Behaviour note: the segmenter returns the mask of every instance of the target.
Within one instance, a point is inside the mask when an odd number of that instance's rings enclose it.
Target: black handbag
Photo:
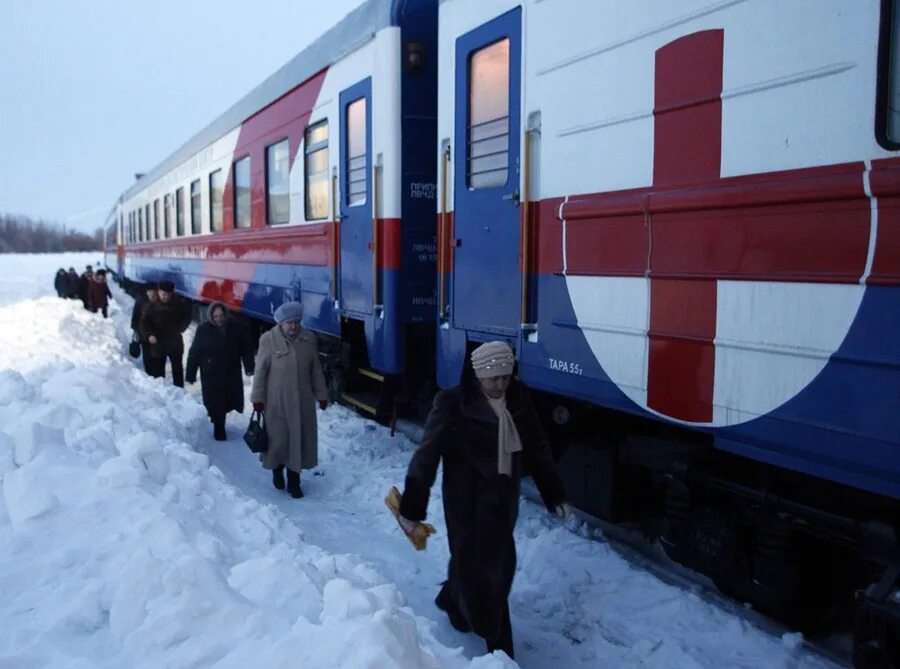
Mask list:
[[[253,453],[265,453],[268,448],[268,437],[265,426],[264,414],[255,410],[252,415],[248,426],[243,438],[245,442]]]
[[[140,357],[141,349],[140,342],[135,341],[131,341],[129,345],[128,351],[130,356],[134,358]]]

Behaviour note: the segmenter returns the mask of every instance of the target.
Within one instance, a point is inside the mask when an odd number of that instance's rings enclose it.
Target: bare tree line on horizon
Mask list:
[[[58,223],[45,221],[41,219],[35,220],[25,215],[0,213],[0,253],[44,253],[90,251],[101,250],[103,246],[103,228],[99,227],[91,234],[69,229]]]

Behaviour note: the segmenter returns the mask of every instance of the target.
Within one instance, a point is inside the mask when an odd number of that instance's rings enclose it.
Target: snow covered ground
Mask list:
[[[456,632],[431,602],[442,580],[447,557],[439,484],[434,487],[429,516],[439,530],[424,553],[413,551],[381,503],[389,485],[400,485],[414,445],[336,405],[320,415],[320,466],[302,479],[306,497],[297,501],[276,490],[240,438],[249,414],[229,416],[229,441],[216,443],[199,397],[199,384],[184,391],[147,377],[126,352],[131,300],[119,290],[108,321],[54,295],[52,281],[56,268],[96,263],[97,253],[50,256],[0,256],[0,589],[0,667],[159,667],[450,668],[496,669],[518,666],[500,653],[486,657],[481,639]],[[510,600],[518,663],[526,668],[635,667],[830,667],[806,651],[798,635],[771,636],[688,591],[667,585],[628,563],[608,544],[572,519],[567,527],[533,503],[524,502],[516,535],[520,564]]]

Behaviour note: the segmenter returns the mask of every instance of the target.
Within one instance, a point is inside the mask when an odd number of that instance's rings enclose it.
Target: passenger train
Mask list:
[[[900,509],[900,19],[895,0],[694,0],[627,3],[604,0],[368,0],[119,196],[109,219],[109,264],[126,284],[172,279],[180,293],[198,303],[221,299],[250,322],[271,323],[273,309],[289,298],[303,301],[305,326],[316,332],[334,395],[387,421],[424,415],[435,389],[458,383],[467,352],[484,340],[503,339],[516,350],[519,376],[533,389],[573,500],[584,512],[647,532],[674,559],[708,576],[723,590],[809,630],[854,621],[856,664],[897,661]]]

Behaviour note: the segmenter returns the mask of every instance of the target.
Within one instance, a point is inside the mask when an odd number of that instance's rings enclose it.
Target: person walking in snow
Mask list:
[[[150,344],[140,333],[141,316],[145,308],[150,304],[158,301],[157,284],[153,283],[148,283],[145,287],[143,294],[139,294],[135,299],[131,318],[132,340],[140,343],[142,362],[145,372],[152,377],[159,377],[164,376],[164,370],[161,375],[154,367],[154,363],[158,363],[161,359],[152,357],[150,353]],[[166,359],[162,358],[163,366]]]
[[[426,423],[423,439],[409,465],[400,504],[401,524],[409,535],[426,516],[427,504],[439,463],[443,462],[443,502],[450,552],[447,578],[434,603],[447,614],[452,625],[461,632],[473,631],[486,640],[488,653],[499,649],[514,657],[508,598],[515,572],[516,556],[513,532],[517,519],[523,465],[531,473],[547,509],[565,518],[570,512],[562,482],[556,473],[549,445],[525,385],[512,376],[515,360],[512,350],[504,342],[494,341],[475,348],[465,366],[462,384],[437,393]]]
[[[251,345],[240,324],[229,318],[225,305],[214,301],[207,309],[207,321],[198,327],[187,358],[186,380],[190,385],[196,381],[198,368],[200,372],[203,402],[214,426],[214,439],[224,442],[227,438],[225,427],[226,414],[232,410],[242,413],[244,404],[243,381],[241,371],[241,364],[249,377],[254,373],[254,359]]]
[[[58,297],[63,298],[67,297],[68,291],[68,274],[64,268],[59,268],[54,279],[54,289],[56,290]]]
[[[140,336],[148,342],[151,361],[149,375],[162,379],[165,375],[166,357],[170,361],[174,386],[184,387],[183,358],[184,348],[182,334],[190,324],[191,320],[190,304],[174,294],[174,284],[170,281],[163,281],[158,284],[157,290],[158,300],[147,305],[141,312],[140,327]]]
[[[88,295],[88,289],[93,278],[93,270],[91,265],[87,265],[84,273],[79,278],[77,292],[79,298],[82,302],[85,310],[89,310]]]
[[[74,268],[75,267],[69,267],[67,278],[67,291],[65,296],[69,299],[78,299],[79,276]]]
[[[273,486],[280,490],[285,488],[284,473],[287,468],[287,489],[293,498],[301,498],[300,473],[302,469],[311,469],[317,465],[317,427],[316,402],[321,410],[325,410],[328,403],[327,386],[318,356],[316,335],[300,326],[304,307],[298,302],[285,302],[274,311],[276,326],[260,337],[251,396],[254,410],[265,413],[265,423],[268,436],[268,451],[261,455],[262,467],[273,471]]]
[[[109,300],[112,296],[106,278],[106,271],[100,268],[94,275],[88,286],[88,308],[93,313],[101,311],[104,318],[108,318],[108,308]]]

